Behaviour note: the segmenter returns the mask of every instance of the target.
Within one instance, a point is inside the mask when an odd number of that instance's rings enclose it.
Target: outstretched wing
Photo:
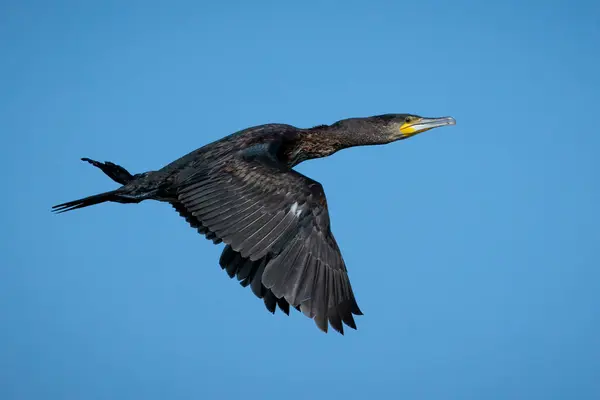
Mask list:
[[[353,315],[362,315],[355,300],[343,258],[330,229],[330,222],[325,195],[321,184],[276,162],[265,147],[258,150],[252,149],[251,157],[237,157],[209,166],[196,166],[182,173],[183,178],[177,185],[177,201],[172,205],[190,224],[215,242],[223,242],[227,244],[220,261],[221,265],[231,277],[237,276],[244,286],[250,285],[257,296],[263,298],[268,309],[274,313],[276,303],[287,313],[290,305],[300,310],[307,316],[314,319],[318,327],[326,332],[329,324],[343,334],[343,322],[356,330]]]

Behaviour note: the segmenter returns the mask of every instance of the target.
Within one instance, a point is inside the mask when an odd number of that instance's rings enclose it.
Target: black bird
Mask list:
[[[314,320],[322,331],[327,332],[329,324],[343,335],[343,323],[356,330],[353,315],[362,315],[354,296],[343,257],[331,231],[326,197],[320,183],[295,171],[293,167],[306,160],[329,156],[342,149],[357,146],[385,144],[407,138],[436,127],[456,124],[452,117],[425,118],[409,114],[386,114],[371,117],[346,119],[327,125],[304,129],[285,124],[267,124],[244,129],[198,149],[158,170],[133,175],[119,165],[83,158],[122,186],[115,190],[54,206],[53,211],[64,212],[105,202],[138,203],[144,200],[155,200],[170,203],[190,225],[215,243],[225,242],[226,246],[220,258],[220,265],[232,279],[235,275],[243,286],[250,286],[256,296],[263,299],[267,309],[274,314],[277,306],[288,315],[290,305]]]

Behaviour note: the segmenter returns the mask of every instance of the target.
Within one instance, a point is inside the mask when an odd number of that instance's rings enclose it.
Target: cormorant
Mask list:
[[[319,329],[327,333],[329,324],[343,335],[343,323],[356,330],[353,315],[362,315],[352,290],[344,260],[331,230],[326,196],[320,183],[292,169],[305,160],[329,156],[342,149],[357,146],[385,144],[405,139],[433,128],[456,124],[452,117],[426,118],[410,114],[385,114],[370,117],[344,119],[329,125],[321,125],[306,129],[284,124],[268,124],[247,128],[202,147],[157,170],[133,175],[119,165],[83,158],[121,185],[118,189],[54,206],[53,211],[64,212],[105,202],[138,203],[144,200],[155,200],[169,203],[190,225],[216,244],[222,242],[226,244],[219,262],[230,278],[236,276],[243,286],[249,286],[256,296],[263,299],[267,309],[273,314],[277,306],[289,316],[290,305],[314,320]]]

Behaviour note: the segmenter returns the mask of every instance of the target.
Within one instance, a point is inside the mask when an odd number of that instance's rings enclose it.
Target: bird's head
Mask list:
[[[338,132],[341,139],[342,147],[347,147],[363,145],[384,144],[408,138],[431,129],[448,125],[456,125],[455,119],[451,117],[423,117],[411,114],[384,114],[363,118],[352,118],[341,120],[328,127],[328,131],[334,134]]]
[[[403,140],[434,128],[450,125],[456,125],[455,119],[451,117],[423,117],[411,114],[385,114],[369,118],[377,125],[380,126],[379,134],[384,135],[387,140],[392,141]]]

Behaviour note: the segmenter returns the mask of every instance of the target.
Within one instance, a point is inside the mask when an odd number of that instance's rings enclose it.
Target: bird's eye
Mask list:
[[[409,123],[411,121],[411,117],[406,117],[405,120],[406,123]]]

